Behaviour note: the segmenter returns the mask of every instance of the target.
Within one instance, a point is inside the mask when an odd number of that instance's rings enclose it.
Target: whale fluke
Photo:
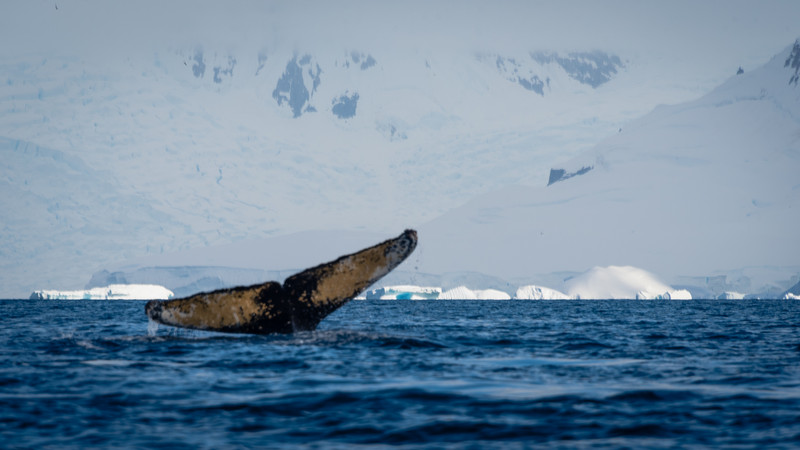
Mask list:
[[[417,242],[417,233],[413,230],[407,230],[399,236],[355,253],[343,256],[334,261],[309,268],[286,279],[283,284],[272,281],[260,284],[223,289],[173,300],[148,302],[145,306],[145,312],[149,318],[159,323],[172,326],[203,330],[237,333],[266,334],[314,330],[321,320],[356,296],[403,262],[415,249]]]

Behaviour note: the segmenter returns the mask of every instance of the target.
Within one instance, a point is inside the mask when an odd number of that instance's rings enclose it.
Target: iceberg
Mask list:
[[[412,285],[397,285],[393,286],[387,286],[371,290],[366,293],[365,297],[360,297],[369,300],[480,300],[510,300],[511,296],[505,292],[496,289],[474,290],[461,286],[445,291],[439,287],[424,287]]]
[[[745,294],[738,292],[731,291],[727,291],[717,296],[716,300],[741,300],[745,298]]]
[[[800,282],[796,283],[790,288],[778,297],[784,299],[793,299],[797,300],[800,299]]]
[[[594,299],[640,299],[663,300],[692,300],[691,291],[684,289],[675,289],[657,280],[655,276],[643,270],[632,267],[611,267],[597,267],[583,274],[567,279],[567,286],[571,289],[568,294],[556,289],[532,284],[518,287],[513,296],[501,289],[472,289],[462,285],[448,289],[443,287],[408,285],[391,285],[369,290],[357,297],[358,300],[567,300]]]
[[[459,286],[443,292],[441,294],[438,298],[441,300],[510,300],[511,296],[504,292],[495,289],[479,290],[473,290],[463,286]]]
[[[164,300],[172,298],[174,296],[173,292],[162,286],[150,284],[112,284],[104,287],[99,287],[83,290],[62,291],[58,290],[36,290],[31,294],[30,299],[39,300]]]
[[[664,299],[679,300],[692,300],[692,296],[689,290],[683,289],[677,289],[679,290],[668,291],[668,296]]]
[[[488,289],[484,290],[477,290],[473,291],[475,295],[478,300],[510,300],[511,296],[507,293],[499,290],[493,289]]]
[[[691,294],[685,290],[676,290],[658,280],[656,276],[644,270],[630,266],[608,266],[606,267],[595,267],[580,275],[566,281],[567,293],[571,298],[579,299],[691,299]]]
[[[473,291],[463,286],[458,286],[460,287],[453,288],[443,292],[439,297],[440,300],[477,300],[477,297]]]
[[[441,288],[435,287],[424,287],[409,285],[400,285],[396,286],[388,286],[368,291],[366,294],[366,300],[416,300],[437,299],[442,292]]]
[[[635,299],[640,300],[691,300],[692,298],[691,294],[688,290],[684,289],[677,290],[669,290],[663,293],[654,295],[652,291],[643,291],[637,292]]]
[[[517,289],[514,298],[520,300],[564,300],[571,299],[569,296],[557,290],[545,287],[533,285],[526,285]]]

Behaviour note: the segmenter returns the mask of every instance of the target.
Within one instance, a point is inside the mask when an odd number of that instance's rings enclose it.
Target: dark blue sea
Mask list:
[[[142,301],[0,301],[0,448],[354,448],[800,448],[800,301],[692,301],[353,301],[324,320],[317,331],[285,336],[230,335],[175,329],[147,322]]]

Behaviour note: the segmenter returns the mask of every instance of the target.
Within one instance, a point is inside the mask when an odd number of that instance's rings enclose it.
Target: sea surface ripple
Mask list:
[[[142,301],[34,301],[0,300],[3,323],[0,339],[0,448],[106,448],[110,447],[203,448],[356,448],[541,448],[677,448],[795,448],[800,446],[800,301],[353,301],[322,322],[318,330],[286,336],[235,335],[175,329],[148,322]]]

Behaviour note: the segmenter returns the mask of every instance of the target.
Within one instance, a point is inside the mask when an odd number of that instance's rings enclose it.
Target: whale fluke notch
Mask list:
[[[235,333],[267,334],[314,330],[321,320],[359,294],[403,262],[415,249],[417,242],[417,232],[409,229],[397,237],[360,251],[305,270],[286,279],[283,284],[272,281],[255,285],[237,287],[196,294],[185,298],[163,301],[150,301],[145,306],[145,312],[149,318],[161,324],[194,329]]]

